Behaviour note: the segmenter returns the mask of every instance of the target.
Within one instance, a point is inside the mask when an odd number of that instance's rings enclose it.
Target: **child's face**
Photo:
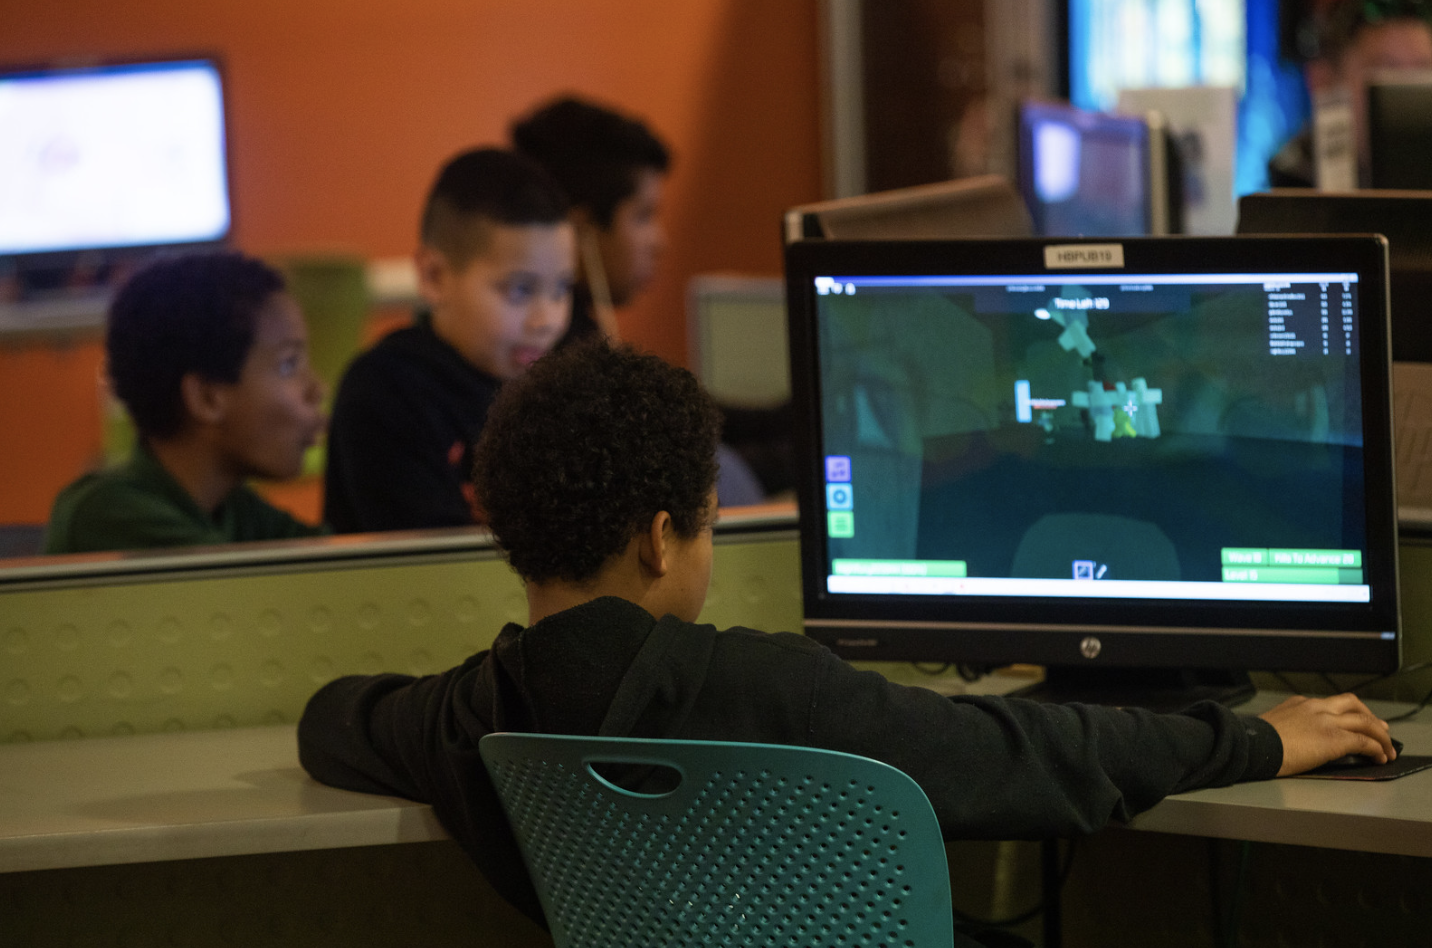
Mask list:
[[[286,293],[276,293],[262,306],[257,317],[254,340],[236,383],[224,387],[225,411],[217,433],[220,447],[240,475],[288,479],[300,473],[304,451],[316,442],[325,425],[321,407],[325,388],[309,364],[307,328],[298,304]]]
[[[655,275],[657,264],[665,246],[666,238],[660,215],[665,175],[652,169],[645,169],[637,173],[636,193],[617,204],[609,228],[597,230],[597,239],[612,302],[616,306],[625,305],[651,282]]]
[[[419,272],[423,293],[431,307],[434,331],[474,366],[499,379],[512,379],[552,348],[568,327],[576,257],[574,229],[568,222],[551,225],[510,226],[490,224],[486,248],[456,269],[443,254],[429,247],[419,253]]]

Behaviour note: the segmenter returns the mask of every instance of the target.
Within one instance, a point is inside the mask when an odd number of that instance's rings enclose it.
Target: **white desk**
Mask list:
[[[1170,797],[1129,823],[1131,829],[1398,855],[1432,856],[1432,769],[1384,782],[1283,779],[1197,791]],[[1432,711],[1431,707],[1412,720],[1392,724],[1392,734],[1404,742],[1404,754],[1432,755]],[[1240,713],[1261,713],[1287,696],[1260,694],[1239,709]],[[1368,706],[1376,713],[1389,717],[1411,709],[1411,705],[1373,701]]]
[[[0,872],[5,872],[443,840],[448,837],[425,804],[328,788],[309,779],[298,764],[294,726],[0,745]],[[1132,821],[1131,829],[1403,855],[1432,856],[1432,770],[1381,783],[1284,779],[1172,796]],[[1432,711],[1427,718],[1393,725],[1408,753],[1432,753]],[[1260,696],[1241,710],[1251,713],[1272,706],[1280,696]],[[1390,715],[1407,706],[1373,703],[1373,710]]]
[[[353,793],[323,786],[310,779],[298,764],[294,726],[272,727],[0,745],[0,872],[8,872],[440,840],[448,838],[428,806],[394,798]]]

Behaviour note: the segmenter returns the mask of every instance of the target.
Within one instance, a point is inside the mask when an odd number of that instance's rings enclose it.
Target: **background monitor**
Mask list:
[[[1003,176],[985,175],[844,198],[795,207],[785,213],[785,237],[787,242],[804,239],[920,239],[974,237],[1009,237],[1032,236],[1033,225],[1018,192]]]
[[[1051,666],[1052,683],[1076,671],[1133,669],[1146,684],[1163,668],[1182,686],[1182,669],[1390,670],[1398,665],[1396,538],[1389,417],[1385,242],[1378,238],[1226,238],[1117,241],[801,242],[786,250],[806,631],[847,657]],[[1214,687],[1238,683],[1239,675],[1218,674]]]
[[[1128,89],[1210,86],[1228,86],[1238,90],[1238,128],[1233,189],[1238,196],[1268,187],[1267,162],[1307,121],[1311,111],[1307,89],[1288,37],[1298,16],[1307,15],[1300,0],[1069,0],[1063,5],[1067,23],[1068,98],[1074,105],[1085,110],[1104,111],[1114,109],[1121,91]]]
[[[779,277],[710,274],[695,276],[688,285],[688,352],[695,373],[707,390],[723,405],[756,409],[771,408],[788,403],[790,395],[784,283]]]
[[[21,277],[48,269],[62,270],[83,256],[89,269],[101,269],[145,249],[215,244],[230,235],[231,220],[223,90],[219,66],[213,59],[185,59],[115,63],[77,68],[19,68],[0,71],[0,261],[7,259]]]
[[[1060,104],[1025,101],[1019,109],[1018,150],[1020,190],[1030,210],[1037,233],[1048,236],[1133,236],[1170,233],[1177,229],[1173,211],[1182,204],[1170,168],[1169,142],[1158,115],[1128,116],[1086,111]]]
[[[1432,153],[1432,71],[1376,73],[1368,88],[1367,116],[1370,156],[1371,187],[1379,189],[1405,189],[1432,190],[1432,164],[1427,159]]]

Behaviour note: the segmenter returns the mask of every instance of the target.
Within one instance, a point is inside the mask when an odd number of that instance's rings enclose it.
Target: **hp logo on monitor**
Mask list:
[[[1100,654],[1102,647],[1100,640],[1096,637],[1092,636],[1087,636],[1081,640],[1079,647],[1081,655],[1087,659],[1094,659]]]

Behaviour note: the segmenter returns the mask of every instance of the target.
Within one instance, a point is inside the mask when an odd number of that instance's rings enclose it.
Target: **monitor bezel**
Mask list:
[[[785,248],[798,494],[801,516],[802,591],[806,633],[850,658],[969,662],[992,665],[1026,662],[1051,665],[1091,664],[1085,639],[1094,636],[1099,642],[1093,663],[1101,666],[1368,671],[1385,673],[1398,667],[1401,641],[1397,581],[1397,532],[1392,449],[1387,244],[1379,235],[1331,237],[1192,237],[931,241],[803,241]],[[819,444],[820,406],[813,278],[820,275],[1019,274],[1135,273],[1314,272],[1358,272],[1365,471],[1368,488],[1366,578],[1373,594],[1367,604],[1041,599],[1013,597],[920,597],[832,595],[825,588],[824,478]],[[1125,267],[1050,271],[1044,265],[1046,246],[1120,245]]]
[[[35,77],[79,76],[128,69],[202,63],[212,68],[218,79],[220,91],[220,113],[223,133],[224,191],[228,215],[227,229],[219,237],[145,244],[98,244],[32,251],[0,252],[0,258],[22,272],[66,268],[82,262],[95,261],[102,265],[144,260],[163,251],[189,252],[225,248],[231,243],[236,227],[229,82],[223,58],[213,51],[181,51],[174,53],[58,60],[49,62],[0,64],[0,80]]]

